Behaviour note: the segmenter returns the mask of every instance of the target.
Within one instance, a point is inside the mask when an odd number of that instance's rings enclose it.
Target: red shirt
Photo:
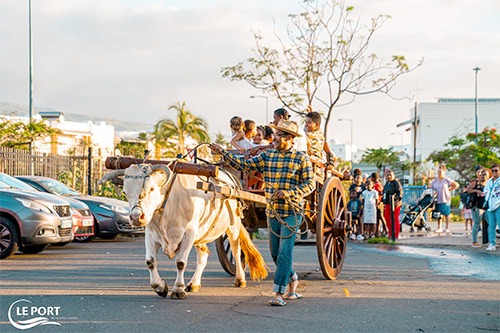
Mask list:
[[[373,189],[378,192],[379,198],[379,202],[383,201],[382,200],[383,194],[383,187],[381,183],[379,182],[374,182],[374,186]]]

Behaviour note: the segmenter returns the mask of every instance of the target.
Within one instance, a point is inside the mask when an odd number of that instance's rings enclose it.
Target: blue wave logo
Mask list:
[[[59,307],[56,308],[50,307],[49,308],[43,307],[26,306],[22,307],[18,305],[15,307],[16,304],[23,302],[27,303],[32,304],[32,302],[28,300],[24,299],[20,299],[11,304],[8,311],[8,318],[11,325],[18,329],[22,330],[26,330],[35,327],[45,325],[54,325],[61,326],[61,324],[57,322],[53,321],[49,321],[47,317],[40,316],[29,319],[23,320],[14,320],[12,316],[13,310],[17,316],[23,316],[32,315],[45,314],[49,312],[52,314],[55,308],[57,314],[58,314]]]

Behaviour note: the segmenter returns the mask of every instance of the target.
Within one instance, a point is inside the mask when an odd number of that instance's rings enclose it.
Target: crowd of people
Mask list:
[[[393,170],[386,170],[384,174],[385,178],[385,183],[383,186],[378,172],[373,172],[370,176],[362,174],[361,170],[354,169],[352,183],[349,188],[349,195],[350,199],[347,204],[347,209],[351,213],[352,227],[352,232],[350,236],[351,240],[362,240],[379,236],[388,236],[392,238],[394,232],[395,239],[399,237],[400,224],[399,219],[400,209],[402,205],[403,191],[400,181],[395,176]],[[391,198],[394,198],[394,205],[391,211]]]
[[[329,167],[335,163],[336,159],[320,129],[321,117],[319,113],[308,110],[304,128],[289,119],[290,115],[283,107],[274,111],[272,123],[259,126],[253,121],[236,116],[229,121],[232,134],[231,144],[236,151],[231,152],[214,143],[209,145],[212,151],[221,155],[228,164],[246,173],[252,172],[262,180],[261,185],[267,200],[266,212],[269,229],[269,242],[272,259],[276,265],[272,298],[268,303],[273,306],[284,306],[289,301],[303,298],[297,293],[298,277],[292,266],[295,239],[303,218],[304,199],[315,190],[315,175],[318,171]],[[377,172],[363,176],[361,170],[355,168],[349,191],[350,200],[346,205],[352,216],[353,227],[351,239],[361,240],[383,234],[398,239],[400,228],[399,219],[403,196],[403,187],[391,169],[384,172],[385,184],[383,185]],[[467,192],[476,193],[483,205],[471,211],[473,222],[473,246],[477,245],[477,233],[481,216],[485,211],[489,220],[490,242],[487,251],[496,250],[496,227],[500,220],[500,191],[499,166],[495,165],[490,169],[494,176],[487,180],[484,171],[478,172],[478,176],[468,187]],[[459,187],[456,182],[446,177],[446,168],[442,165],[438,171],[438,177],[429,185],[437,192],[437,208],[444,218],[446,231],[449,226],[451,192]],[[439,222],[437,232],[443,231]]]

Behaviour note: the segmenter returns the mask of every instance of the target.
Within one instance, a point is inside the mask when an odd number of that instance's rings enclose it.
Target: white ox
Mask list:
[[[239,209],[237,199],[229,199],[220,195],[195,189],[197,182],[208,178],[191,175],[174,173],[165,165],[137,164],[123,170],[116,170],[104,176],[102,182],[124,174],[123,191],[127,197],[131,210],[130,217],[133,224],[137,226],[145,226],[146,263],[150,272],[150,285],[159,296],[166,297],[168,292],[167,284],[161,278],[157,269],[157,254],[160,247],[169,258],[176,258],[177,276],[170,298],[186,298],[186,291],[198,291],[201,286],[201,277],[208,260],[208,249],[206,244],[215,240],[225,233],[227,233],[233,255],[236,262],[236,287],[245,287],[246,283],[244,270],[241,260],[241,249],[248,261],[251,277],[257,280],[265,278],[267,274],[266,266],[261,255],[253,244],[238,214]],[[186,286],[184,282],[184,275],[189,253],[194,245],[197,252],[197,265],[192,278]],[[238,188],[238,183],[222,169],[217,178],[210,177],[209,181],[215,184],[221,184]]]

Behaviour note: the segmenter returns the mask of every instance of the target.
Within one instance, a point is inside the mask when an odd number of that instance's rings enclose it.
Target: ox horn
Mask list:
[[[100,180],[99,178],[98,184],[102,184],[107,182],[108,181],[113,180],[118,177],[124,175],[125,170],[123,169],[118,170],[112,171],[103,176]]]
[[[152,171],[154,172],[159,170],[163,171],[166,175],[166,179],[162,186],[166,184],[170,178],[172,172],[168,166],[169,165],[162,164],[158,164],[156,165],[152,165]]]

